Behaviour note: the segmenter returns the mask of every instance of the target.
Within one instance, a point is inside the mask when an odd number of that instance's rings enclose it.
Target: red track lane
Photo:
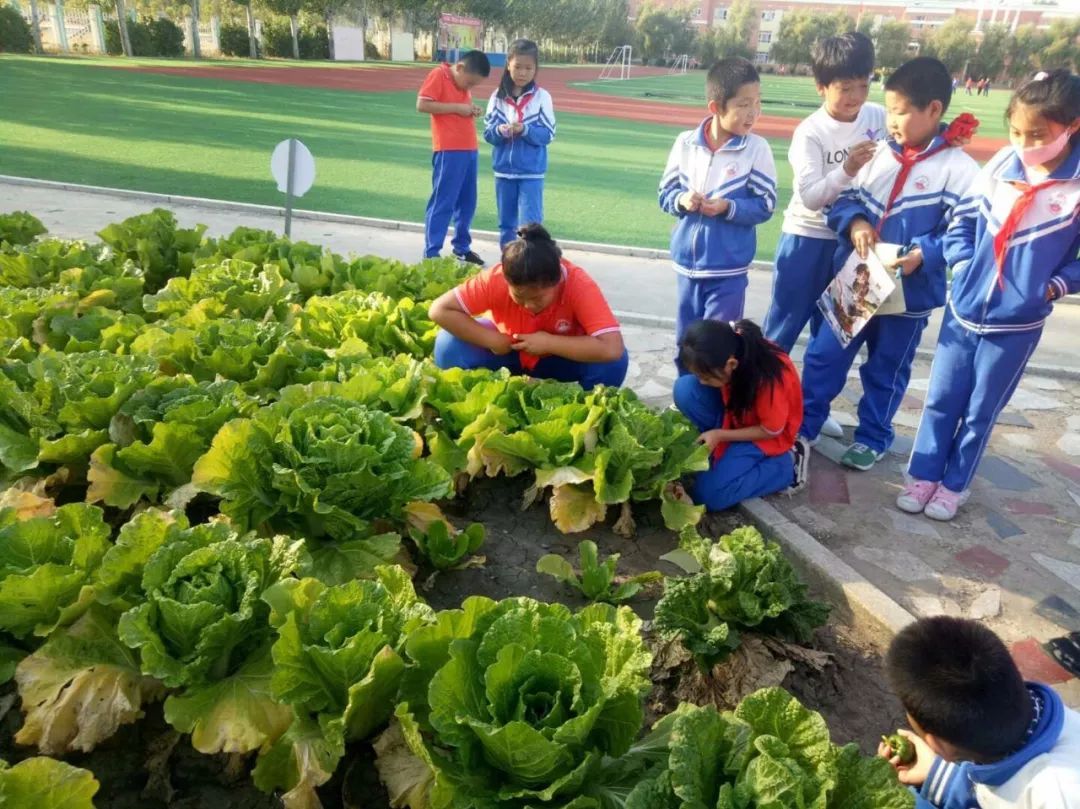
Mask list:
[[[201,67],[133,67],[128,69],[160,74],[363,92],[392,92],[418,89],[430,68],[422,67],[395,68],[357,66],[353,68],[297,67],[254,67],[208,65]],[[542,84],[553,96],[557,111],[588,114],[624,120],[688,127],[696,125],[707,114],[703,107],[670,104],[603,94],[569,86],[573,82],[591,81],[598,77],[597,67],[593,66],[550,70],[542,72]],[[763,115],[755,124],[754,133],[771,138],[790,138],[800,119]],[[1007,144],[1007,140],[977,137],[966,151],[978,160],[985,161]],[[495,69],[488,80],[477,88],[473,96],[483,100],[495,89],[500,73]],[[661,68],[635,68],[635,75],[664,75],[668,72]]]

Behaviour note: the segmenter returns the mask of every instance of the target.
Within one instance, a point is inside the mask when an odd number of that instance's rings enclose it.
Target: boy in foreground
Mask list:
[[[483,115],[483,109],[473,104],[470,90],[482,82],[490,73],[489,60],[483,52],[474,50],[466,53],[453,65],[442,63],[430,72],[419,90],[417,112],[430,115],[433,144],[433,191],[427,205],[425,217],[425,258],[439,257],[451,219],[456,223],[452,244],[454,255],[462,261],[483,266],[483,260],[472,250],[470,228],[477,204],[477,180],[478,146],[474,119]]]
[[[918,790],[917,809],[1005,809],[1077,809],[1080,805],[1080,714],[1065,707],[1057,693],[1047,685],[1024,681],[1003,642],[992,631],[975,621],[939,615],[915,622],[898,633],[886,655],[886,674],[891,687],[905,708],[912,731],[899,731],[914,745],[915,759],[905,764],[883,743],[878,754],[890,759],[901,782]]]

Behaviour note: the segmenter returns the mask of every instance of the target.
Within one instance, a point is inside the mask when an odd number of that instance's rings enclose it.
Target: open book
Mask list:
[[[880,242],[865,260],[853,251],[843,266],[818,300],[818,306],[840,343],[845,346],[859,333],[874,314],[891,314],[905,311],[902,284],[895,280],[891,270],[885,268],[896,260],[899,246]]]

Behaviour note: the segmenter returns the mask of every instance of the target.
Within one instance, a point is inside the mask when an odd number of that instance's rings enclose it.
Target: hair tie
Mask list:
[[[1045,71],[1041,71],[1036,73],[1032,79],[1032,81],[1041,81],[1045,80],[1049,78],[1049,74]]]

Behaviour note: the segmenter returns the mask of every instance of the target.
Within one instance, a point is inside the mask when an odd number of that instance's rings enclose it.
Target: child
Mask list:
[[[683,132],[675,139],[659,189],[660,207],[677,218],[671,239],[671,254],[678,280],[678,308],[676,318],[676,341],[679,345],[689,324],[701,319],[735,320],[742,317],[749,266],[756,251],[755,226],[771,218],[776,200],[776,173],[770,146],[765,139],[750,132],[760,113],[760,78],[752,63],[739,57],[719,60],[708,73],[706,88],[709,116],[696,129]]]
[[[890,759],[901,781],[919,790],[916,809],[1006,809],[1080,809],[1080,714],[1067,708],[1053,688],[1037,683],[1025,683],[1005,645],[992,631],[973,620],[938,616],[911,623],[894,638],[886,657],[887,679],[902,703],[913,731],[899,731],[915,746],[916,760],[905,765],[883,744],[878,754]]]
[[[959,148],[952,148],[952,131],[946,132],[940,123],[951,97],[951,80],[947,68],[937,59],[922,56],[906,63],[891,74],[885,85],[890,140],[860,171],[851,188],[841,194],[828,213],[828,223],[840,236],[834,260],[838,270],[854,250],[864,259],[878,240],[901,245],[905,252],[895,263],[907,308],[903,314],[874,315],[845,347],[828,327],[820,329],[810,339],[803,365],[804,420],[801,434],[815,442],[833,400],[844,388],[849,370],[863,343],[867,343],[868,357],[859,370],[864,392],[858,407],[859,424],[852,443],[840,461],[847,467],[868,471],[890,446],[894,436],[891,422],[903,398],[918,343],[932,310],[945,304],[946,281],[941,242],[947,220],[979,170],[977,164]]]
[[[490,74],[490,65],[486,55],[480,51],[473,50],[466,53],[452,66],[444,62],[430,72],[419,90],[417,105],[418,112],[430,114],[433,143],[433,191],[427,205],[425,219],[425,258],[439,257],[451,219],[455,222],[455,233],[452,242],[454,255],[461,261],[480,265],[484,262],[471,248],[470,226],[476,209],[478,148],[474,118],[482,115],[482,110],[472,103],[470,89],[483,81]]]
[[[543,222],[543,185],[547,162],[547,146],[555,137],[555,121],[552,101],[548,92],[534,83],[538,67],[538,49],[535,43],[526,39],[518,39],[510,45],[507,55],[507,64],[498,89],[490,97],[485,118],[484,139],[491,144],[501,247],[515,240],[518,227],[531,222]]]
[[[788,355],[766,339],[752,321],[742,320],[732,324],[715,320],[699,320],[687,328],[679,346],[679,363],[690,371],[676,380],[673,393],[675,406],[702,432],[698,439],[713,453],[709,469],[694,476],[693,499],[713,512],[729,508],[748,498],[765,496],[791,487],[801,488],[806,482],[809,446],[796,436],[803,412],[798,374]]]
[[[439,368],[508,368],[513,373],[526,373],[534,377],[578,382],[587,390],[598,384],[621,386],[629,362],[619,325],[597,285],[582,269],[561,258],[561,250],[542,226],[533,223],[518,230],[519,238],[503,247],[502,263],[483,272],[439,297],[430,307],[429,317],[443,329],[436,338],[434,360]],[[473,318],[488,311],[492,320]]]
[[[788,154],[794,177],[793,196],[784,214],[784,221],[776,252],[772,299],[763,327],[766,335],[788,353],[809,321],[812,334],[816,333],[823,319],[815,303],[833,278],[837,236],[828,226],[822,209],[834,203],[840,193],[851,186],[858,171],[873,157],[879,139],[885,136],[885,109],[878,104],[866,103],[875,54],[871,40],[862,33],[853,32],[824,39],[813,47],[812,64],[817,91],[825,103],[796,127]]]
[[[898,507],[910,513],[922,512],[933,519],[951,520],[964,502],[996,419],[1013,394],[1056,300],[1080,289],[1080,77],[1061,70],[1038,74],[1014,93],[1006,112],[1012,145],[991,158],[964,199],[945,239],[945,258],[953,272],[952,293],[939,336],[926,401],[908,468],[911,480],[897,499]]]
[[[862,33],[852,32],[819,41],[812,49],[812,68],[818,93],[825,103],[796,127],[788,154],[794,177],[793,197],[784,213],[782,232],[777,245],[771,303],[762,327],[766,335],[788,353],[809,321],[811,334],[817,333],[823,318],[815,304],[833,277],[833,259],[836,248],[836,234],[829,228],[822,210],[850,185],[859,170],[873,157],[877,140],[885,136],[885,110],[880,104],[866,103],[875,56],[872,41]],[[823,434],[836,438],[844,436],[841,426],[830,416],[822,425]]]

